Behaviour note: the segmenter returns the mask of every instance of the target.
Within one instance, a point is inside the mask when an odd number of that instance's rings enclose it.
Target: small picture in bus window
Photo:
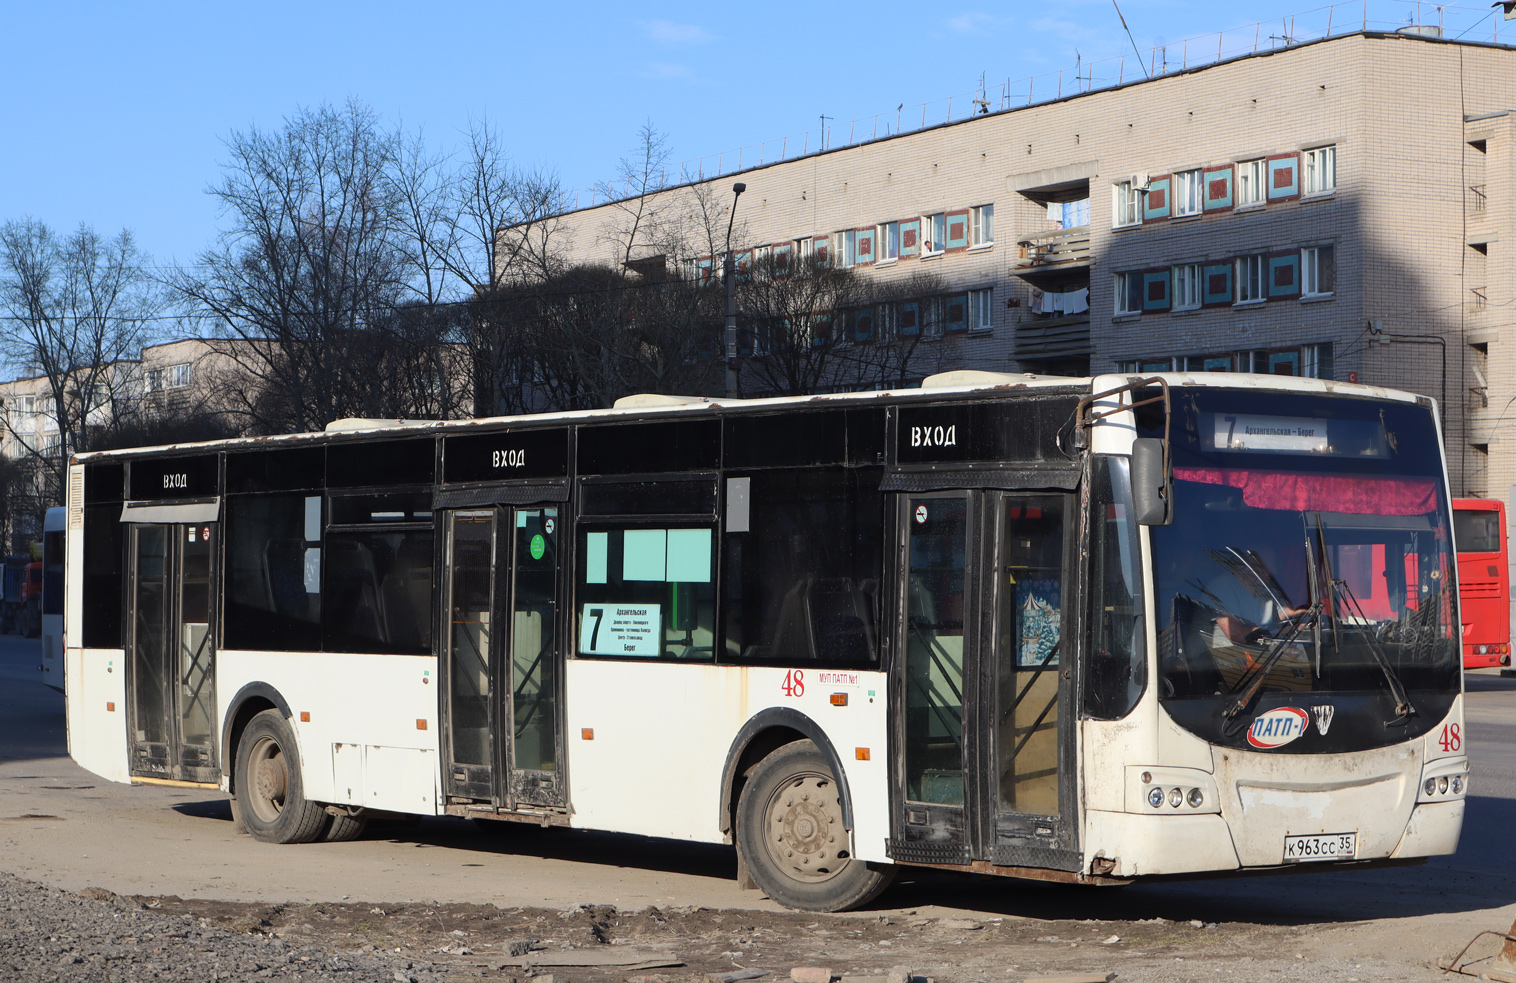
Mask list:
[[[655,657],[661,656],[661,607],[655,605],[585,604],[581,623],[580,654]]]
[[[715,616],[714,575],[714,532],[711,528],[615,527],[582,531],[580,552],[578,654],[584,656],[710,660],[714,658]]]
[[[1061,617],[1059,608],[1060,582],[1055,579],[1024,579],[1016,584],[1020,628],[1017,651],[1017,665],[1021,667],[1049,667],[1058,665],[1057,649],[1060,636]]]

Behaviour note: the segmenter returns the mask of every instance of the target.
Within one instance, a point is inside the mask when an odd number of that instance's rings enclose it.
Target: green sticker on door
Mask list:
[[[543,556],[545,552],[545,540],[542,534],[534,534],[530,542],[530,553],[533,560],[540,560]]]

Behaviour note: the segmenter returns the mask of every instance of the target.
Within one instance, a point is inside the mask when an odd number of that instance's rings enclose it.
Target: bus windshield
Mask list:
[[[1460,685],[1456,585],[1448,512],[1440,470],[1431,415],[1423,409],[1323,397],[1291,402],[1292,416],[1250,411],[1247,393],[1225,395],[1226,406],[1207,405],[1217,396],[1184,394],[1174,426],[1174,523],[1151,529],[1159,636],[1160,697],[1175,720],[1213,743],[1238,747],[1273,747],[1267,734],[1255,734],[1254,722],[1284,707],[1316,721],[1304,734],[1291,730],[1291,751],[1326,753],[1388,745],[1424,732],[1443,717]]]

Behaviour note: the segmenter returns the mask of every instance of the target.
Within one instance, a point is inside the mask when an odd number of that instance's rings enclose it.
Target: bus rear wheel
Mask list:
[[[328,816],[322,807],[305,799],[296,745],[287,722],[277,710],[266,710],[253,717],[244,731],[238,746],[236,777],[236,793],[241,821],[254,838],[264,842],[283,844],[311,842],[323,833]]]
[[[870,865],[851,856],[849,834],[844,826],[839,789],[827,761],[813,741],[805,740],[785,745],[764,758],[751,772],[738,801],[736,846],[751,877],[768,896],[786,907],[816,911],[844,911],[866,903],[878,895],[893,879],[894,867]]]

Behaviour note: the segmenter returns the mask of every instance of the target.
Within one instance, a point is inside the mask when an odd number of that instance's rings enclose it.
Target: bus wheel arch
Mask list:
[[[243,686],[230,701],[224,720],[221,746],[222,770],[228,781],[228,791],[235,794],[237,750],[242,734],[253,717],[266,710],[275,709],[287,720],[293,715],[288,703],[279,691],[269,684],[262,682],[252,682]]]
[[[763,710],[747,721],[734,738],[727,755],[721,786],[719,827],[731,842],[741,791],[753,770],[768,756],[788,744],[809,739],[825,757],[837,783],[844,828],[850,831],[854,828],[851,797],[841,760],[827,735],[810,717],[792,708],[778,707]]]
[[[894,866],[867,863],[852,855],[850,834],[843,821],[842,800],[843,782],[836,777],[835,765],[813,740],[805,739],[784,744],[760,760],[751,770],[738,798],[734,838],[742,872],[767,896],[789,908],[814,911],[841,911],[853,909],[873,899],[893,881]]]

